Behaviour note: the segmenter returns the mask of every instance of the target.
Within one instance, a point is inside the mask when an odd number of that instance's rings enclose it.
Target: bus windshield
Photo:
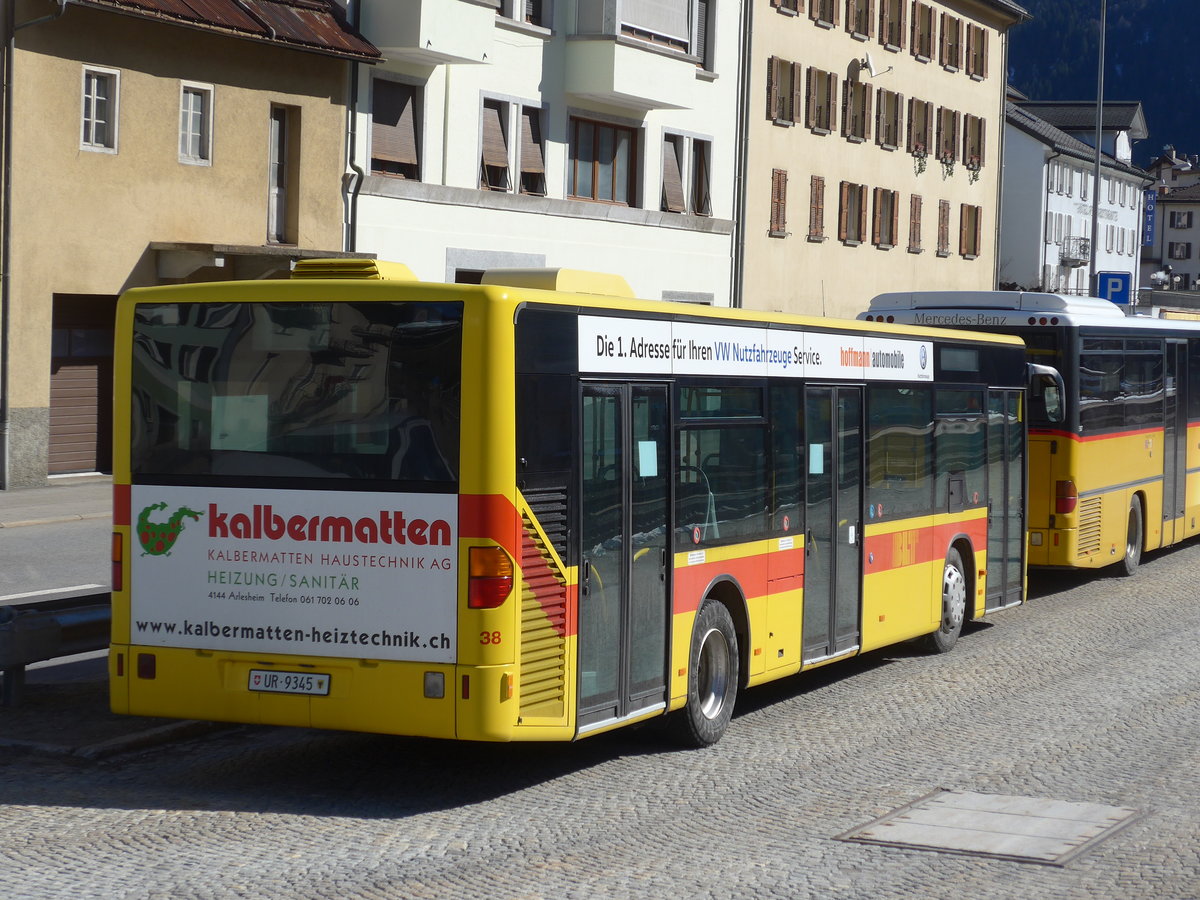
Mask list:
[[[280,478],[334,478],[386,483],[385,489],[453,490],[458,480],[462,304],[450,302],[293,303],[171,303],[138,305],[135,312],[131,396],[131,471],[135,480],[201,484],[216,480]]]

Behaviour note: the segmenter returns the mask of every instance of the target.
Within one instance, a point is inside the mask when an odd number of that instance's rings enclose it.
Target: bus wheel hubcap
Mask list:
[[[708,719],[714,719],[720,714],[727,694],[730,672],[730,650],[725,636],[718,629],[711,629],[703,637],[700,650],[697,678],[697,697],[702,714]]]
[[[952,565],[947,565],[944,572],[943,583],[943,630],[949,632],[955,630],[961,625],[965,613],[966,597],[966,583],[962,572],[956,567]]]

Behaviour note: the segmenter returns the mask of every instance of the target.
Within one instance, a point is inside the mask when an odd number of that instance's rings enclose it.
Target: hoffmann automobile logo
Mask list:
[[[921,369],[925,370],[927,366],[928,358],[927,348],[922,345],[919,352],[919,360]]]
[[[169,555],[179,535],[184,529],[184,518],[190,518],[197,521],[203,513],[197,512],[185,506],[178,508],[168,519],[166,523],[151,522],[150,517],[153,512],[167,509],[167,504],[163,502],[146,507],[139,513],[137,524],[137,534],[143,550],[143,554],[156,556]]]

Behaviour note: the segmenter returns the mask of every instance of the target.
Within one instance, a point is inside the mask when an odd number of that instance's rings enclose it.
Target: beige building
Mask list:
[[[0,315],[0,488],[43,484],[48,475],[105,470],[110,455],[112,318],[117,295],[128,287],[183,281],[286,275],[294,258],[341,252],[349,61],[374,61],[380,53],[345,24],[337,7],[321,1],[211,0],[202,5],[153,0],[25,0],[6,5],[3,220],[3,294]]]
[[[865,309],[873,295],[891,290],[993,289],[996,280],[1001,142],[1003,137],[1007,30],[1029,15],[1009,0],[752,0],[744,213],[741,240],[741,306],[849,318]]]

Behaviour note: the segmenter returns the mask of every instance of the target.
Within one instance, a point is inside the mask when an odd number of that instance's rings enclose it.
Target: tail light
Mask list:
[[[491,609],[500,607],[513,590],[513,563],[507,553],[499,547],[474,547],[469,550],[468,581],[468,607],[474,609]]]
[[[121,533],[115,532],[112,534],[111,551],[111,586],[113,591],[123,591],[123,539]]]
[[[1078,494],[1074,482],[1069,480],[1058,480],[1055,485],[1055,514],[1062,514],[1074,512],[1078,502]]]

